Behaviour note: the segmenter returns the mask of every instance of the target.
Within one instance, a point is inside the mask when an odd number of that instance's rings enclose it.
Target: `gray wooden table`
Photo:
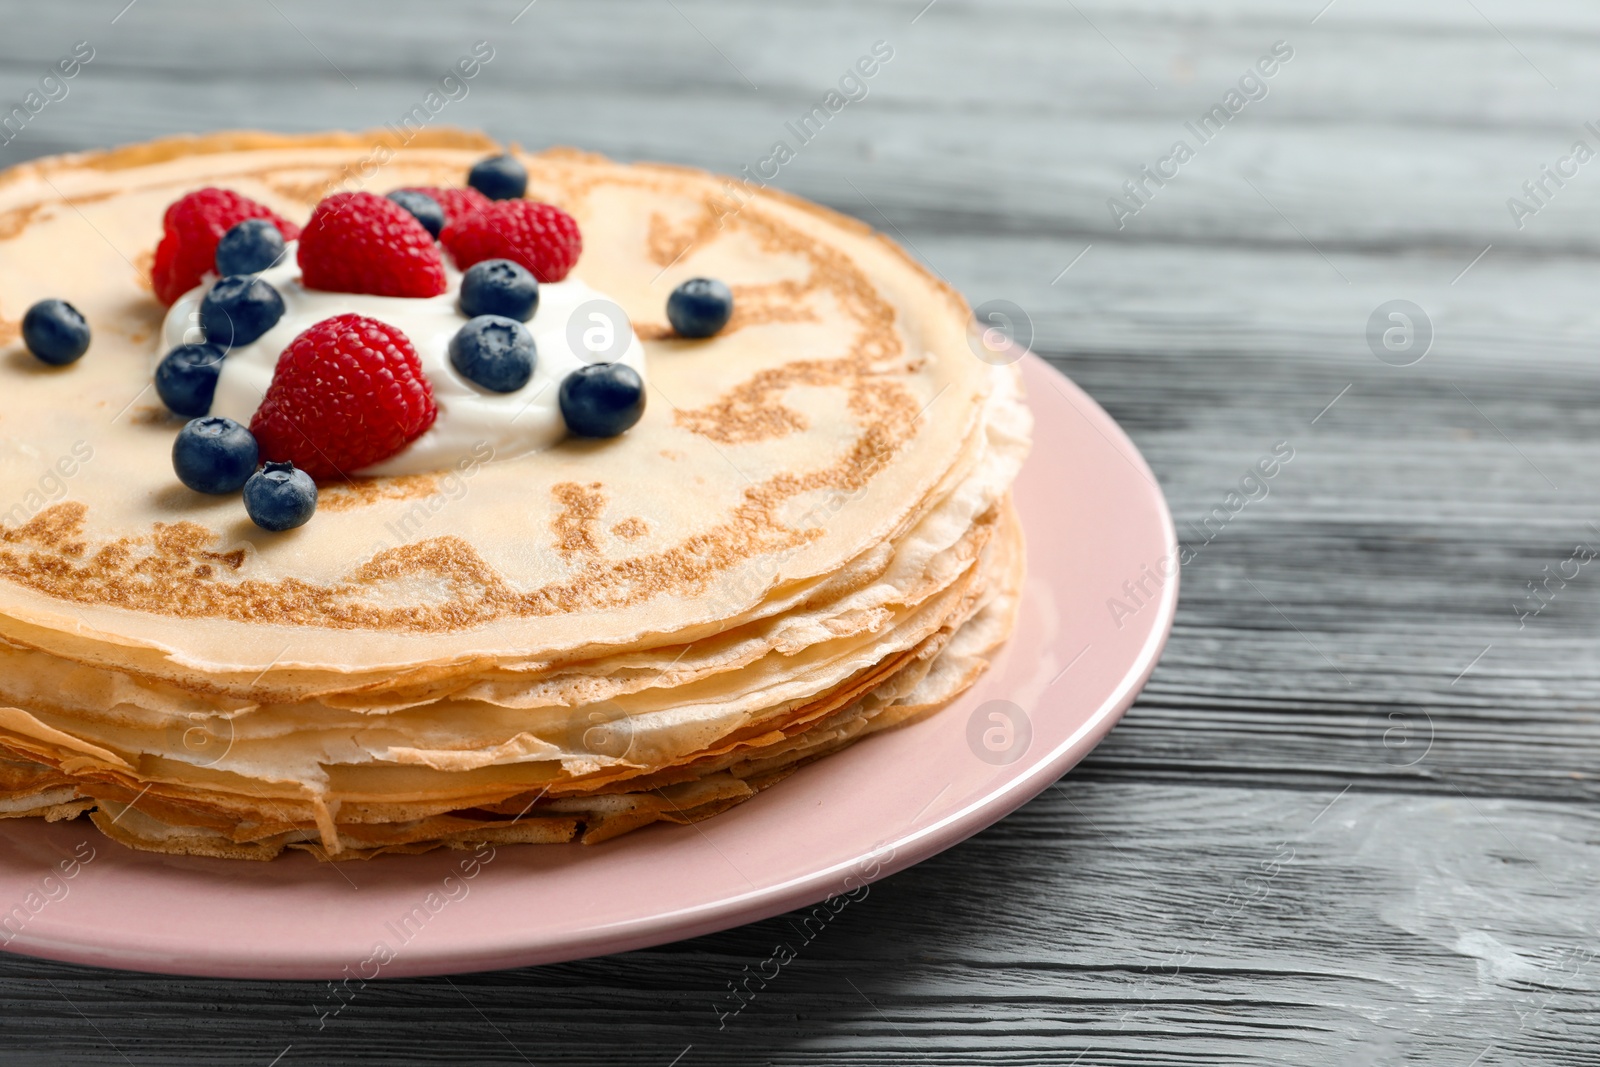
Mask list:
[[[321,1028],[321,984],[205,981],[116,974],[0,956],[0,1060],[9,1064],[815,1064],[1598,1064],[1600,769],[1600,506],[1600,162],[1573,157],[1574,141],[1600,152],[1600,9],[1579,3],[1182,0],[720,4],[693,0],[428,5],[312,2],[20,4],[0,4],[0,101],[18,100],[79,39],[96,50],[84,72],[0,152],[0,162],[183,131],[250,125],[287,130],[375,126],[404,114],[476,40],[491,41],[496,58],[440,119],[534,146],[556,143],[734,171],[755,163],[878,40],[895,55],[775,182],[889,230],[976,301],[1008,298],[1029,312],[1036,348],[1085,387],[1125,425],[1155,468],[1191,550],[1176,627],[1161,667],[1122,725],[1076,772],[988,832],[886,882],[845,912],[744,1012],[720,1029],[715,1005],[790,929],[783,918],[650,951],[524,971],[376,984]],[[1269,483],[1241,480],[1282,441],[1294,456]]]

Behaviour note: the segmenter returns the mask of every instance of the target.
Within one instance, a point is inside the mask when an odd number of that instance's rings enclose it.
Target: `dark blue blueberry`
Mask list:
[[[217,416],[207,416],[191,420],[178,432],[172,451],[174,469],[181,483],[196,491],[211,494],[225,494],[239,490],[254,472],[258,458],[258,445],[248,429],[233,420]]]
[[[219,241],[215,255],[215,266],[219,276],[256,274],[277,264],[285,254],[286,246],[282,234],[272,222],[266,219],[257,218],[241,221],[226,232]]]
[[[291,462],[268,462],[245,482],[243,493],[244,506],[251,520],[262,529],[274,532],[285,531],[305,524],[315,512],[318,495],[316,484],[306,472],[296,469]]]
[[[622,363],[598,363],[584,366],[568,375],[562,382],[559,391],[560,408],[570,433],[586,437],[613,437],[621,434],[638,422],[645,408],[644,382],[636,370]]]
[[[213,284],[201,301],[200,318],[208,342],[224,350],[254,342],[274,326],[284,314],[285,306],[282,297],[274,287],[260,278],[247,275],[234,275],[225,277]]]
[[[500,155],[481,160],[470,169],[467,183],[491,200],[517,199],[526,193],[528,176],[526,168],[511,155]]]
[[[63,300],[51,298],[39,301],[28,308],[24,316],[21,329],[25,345],[34,356],[43,362],[57,366],[70,364],[82,356],[89,346],[91,335],[87,322],[77,309]]]
[[[521,265],[507,259],[491,259],[478,262],[469,268],[463,276],[459,300],[461,312],[471,318],[480,315],[498,315],[524,322],[532,318],[539,303],[539,285],[534,276]]]
[[[167,353],[158,365],[154,378],[158,394],[165,405],[176,414],[191,417],[206,415],[210,409],[225,353],[215,345],[203,343],[179,345]]]
[[[714,335],[726,325],[733,313],[733,296],[728,286],[718,279],[696,278],[682,283],[670,295],[667,304],[667,315],[674,330],[679,336],[687,338],[704,338]]]
[[[433,198],[422,192],[401,189],[387,194],[387,198],[402,207],[415,217],[429,232],[436,239],[445,224],[445,216],[441,205]]]
[[[526,328],[517,320],[497,315],[478,315],[460,328],[449,344],[449,354],[452,365],[463,377],[492,392],[507,393],[521,389],[531,378],[537,359],[535,343]]]

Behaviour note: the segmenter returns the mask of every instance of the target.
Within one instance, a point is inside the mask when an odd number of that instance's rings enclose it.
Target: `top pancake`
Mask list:
[[[224,134],[37,161],[0,176],[0,373],[13,379],[0,395],[0,636],[68,658],[151,676],[249,685],[264,673],[286,688],[327,686],[329,676],[414,677],[607,655],[686,641],[790,609],[923,519],[955,477],[980,462],[984,402],[1010,371],[981,363],[967,347],[968,311],[960,298],[869,228],[790,198],[677,167],[617,164],[566,150],[527,156],[530,197],[559,204],[581,223],[585,250],[573,274],[622,305],[647,347],[648,408],[640,424],[618,440],[566,442],[540,453],[452,472],[327,486],[315,520],[289,535],[257,531],[235,497],[209,498],[182,488],[171,472],[172,420],[147,386],[163,310],[148,290],[148,267],[168,203],[205,184],[232,188],[301,223],[327,191],[461,184],[469,165],[496,147],[480,138],[446,132],[420,135],[395,152],[392,134],[304,136]],[[72,301],[96,331],[88,355],[64,370],[36,364],[15,339],[22,311],[47,295]],[[704,274],[732,284],[738,310],[726,331],[707,341],[672,340],[663,320],[666,296],[680,281]]]

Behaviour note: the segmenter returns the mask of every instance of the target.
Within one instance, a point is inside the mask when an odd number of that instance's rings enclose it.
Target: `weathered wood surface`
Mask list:
[[[213,5],[112,0],[83,6],[4,4],[0,99],[15,99],[80,38],[97,53],[66,99],[47,106],[0,160],[243,123],[286,130],[373,126],[399,117],[473,40],[490,39],[497,58],[441,119],[513,139],[736,170],[768,156],[772,140],[880,38],[896,56],[775,182],[885,227],[976,301],[1006,297],[1029,311],[1038,347],[1110,409],[1149,457],[1187,538],[1261,454],[1287,440],[1295,459],[1186,566],[1176,630],[1163,663],[1128,718],[1079,770],[1019,813],[957,849],[880,884],[817,937],[741,1014],[721,1021],[729,985],[796,932],[786,918],[651,951],[542,969],[376,985],[319,1030],[320,985],[184,980],[106,973],[0,956],[0,1042],[7,1065],[160,1063],[999,1064],[1600,1064],[1597,799],[1600,762],[1600,576],[1587,564],[1534,616],[1526,585],[1600,538],[1592,473],[1600,466],[1600,161],[1586,164],[1518,229],[1505,202],[1600,120],[1600,8],[1572,3],[1269,2],[749,4],[654,0],[606,3]],[[1144,164],[1152,164],[1278,40],[1295,50],[1255,100],[1118,231],[1105,202]],[[1426,359],[1405,368],[1379,362],[1364,337],[1373,308],[1398,297],[1423,306],[1437,333]]]

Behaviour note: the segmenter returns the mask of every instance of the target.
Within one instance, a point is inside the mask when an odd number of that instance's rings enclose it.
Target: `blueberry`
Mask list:
[[[260,278],[247,275],[230,275],[213,284],[201,301],[200,319],[208,341],[225,351],[254,342],[274,326],[284,314],[285,306],[282,297],[274,287]]]
[[[712,336],[726,325],[733,313],[733,296],[728,286],[718,279],[696,278],[682,283],[670,295],[667,304],[667,316],[673,328],[679,336],[687,338],[703,338]]]
[[[387,198],[404,208],[420,222],[434,238],[437,238],[445,223],[445,217],[441,205],[433,198],[422,192],[401,189],[387,194]]]
[[[522,197],[526,191],[528,177],[526,168],[511,155],[500,155],[481,160],[470,169],[467,183],[491,200],[515,199]]]
[[[619,435],[638,422],[645,408],[644,382],[636,370],[622,363],[600,363],[583,366],[563,379],[559,392],[560,409],[570,433],[586,437],[613,437]]]
[[[452,365],[463,377],[492,392],[509,393],[519,389],[531,379],[537,358],[535,343],[526,328],[517,320],[497,315],[478,315],[460,328],[449,344],[449,354]]]
[[[311,518],[316,509],[318,493],[315,483],[306,472],[296,469],[291,462],[267,462],[261,470],[251,475],[244,486],[243,498],[247,514],[256,525],[268,531],[280,532],[303,525]]]
[[[180,481],[195,491],[211,494],[225,494],[238,490],[249,479],[257,464],[259,446],[247,428],[232,420],[217,416],[207,416],[191,420],[180,431],[175,439],[172,452],[174,469]]]
[[[226,232],[218,243],[215,255],[215,266],[219,276],[256,274],[277,264],[285,254],[286,246],[282,234],[270,220],[258,218],[241,221]]]
[[[39,301],[28,308],[24,316],[21,329],[25,345],[34,356],[43,362],[57,366],[70,364],[82,356],[89,346],[91,334],[87,322],[77,309],[63,300],[51,298]]]
[[[460,309],[466,316],[497,315],[525,322],[531,319],[539,304],[539,289],[537,280],[527,269],[512,261],[504,259],[491,259],[478,262],[469,268],[463,277],[460,292]]]
[[[154,378],[157,391],[164,404],[176,414],[192,417],[205,415],[209,412],[225,353],[215,345],[203,343],[179,345],[167,353],[158,365]]]

